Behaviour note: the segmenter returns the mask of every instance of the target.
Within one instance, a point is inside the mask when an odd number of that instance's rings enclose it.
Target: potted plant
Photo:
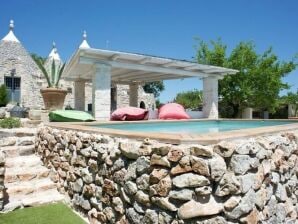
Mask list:
[[[37,60],[35,60],[38,66],[41,70],[45,77],[47,81],[48,87],[40,90],[41,93],[44,101],[45,109],[48,110],[52,110],[63,109],[64,102],[67,92],[67,90],[60,89],[59,86],[59,82],[65,66],[65,64],[56,66],[55,60],[52,61],[50,72],[48,72],[43,63],[41,59]]]

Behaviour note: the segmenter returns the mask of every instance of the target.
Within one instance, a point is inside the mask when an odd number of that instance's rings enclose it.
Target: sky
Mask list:
[[[88,36],[87,41],[91,47],[105,49],[147,54],[178,59],[192,60],[195,55],[196,37],[208,42],[220,38],[228,47],[229,52],[241,41],[254,41],[258,54],[263,52],[271,46],[281,61],[290,61],[298,51],[298,0],[292,0],[196,0],[127,0],[123,1],[79,0],[53,0],[49,1],[43,0],[10,0],[0,2],[0,38],[8,33],[9,20],[13,19],[15,23],[15,34],[29,52],[33,52],[46,57],[51,49],[53,40],[55,41],[61,58],[65,61],[69,60],[78,47],[82,40],[82,32],[86,29]],[[202,81],[196,78],[189,79],[165,81],[165,89],[160,96],[160,102],[170,102],[179,92],[195,89],[202,89]],[[284,81],[290,83],[292,92],[298,90],[298,69],[288,75]]]

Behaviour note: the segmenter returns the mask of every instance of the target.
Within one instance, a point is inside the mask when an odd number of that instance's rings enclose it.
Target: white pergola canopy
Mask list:
[[[67,64],[63,74],[64,78],[74,81],[75,110],[85,110],[85,82],[92,82],[92,106],[93,114],[97,120],[106,120],[110,118],[111,110],[111,83],[128,84],[130,88],[129,93],[129,102],[130,106],[138,106],[138,85],[143,83],[164,80],[189,78],[194,77],[203,79],[203,113],[205,118],[218,118],[218,80],[223,78],[226,74],[234,74],[239,71],[215,66],[204,65],[193,62],[172,59],[132,53],[91,48],[87,42],[86,37],[88,37],[84,31],[83,41],[78,49]]]
[[[163,80],[178,79],[194,77],[203,78],[212,76],[221,79],[224,75],[237,73],[237,70],[230,69],[214,66],[200,64],[193,62],[178,60],[139,54],[130,53],[90,48],[84,48],[86,49],[79,48],[67,65],[65,69],[64,76],[65,78],[73,80],[91,80],[95,64],[103,64],[111,66],[111,82],[125,83],[140,82],[140,83]]]

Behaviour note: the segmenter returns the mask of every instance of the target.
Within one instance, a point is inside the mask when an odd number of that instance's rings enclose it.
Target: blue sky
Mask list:
[[[56,42],[60,55],[64,60],[68,60],[81,42],[83,30],[87,30],[90,47],[141,53],[174,58],[191,60],[195,53],[195,42],[194,37],[199,37],[205,41],[214,40],[220,37],[231,51],[239,41],[254,41],[259,53],[271,46],[281,60],[290,60],[298,51],[298,1],[294,0],[261,0],[212,0],[208,1],[194,0],[177,1],[173,0],[127,0],[123,1],[67,0],[53,0],[49,1],[39,0],[11,0],[1,2],[0,9],[0,37],[6,35],[10,18],[15,20],[15,33],[27,50],[45,56],[50,52],[52,40]],[[162,102],[170,101],[175,97],[176,93],[196,88],[201,89],[203,84],[197,79],[184,79],[186,80],[165,81],[166,90],[159,96]],[[286,76],[285,81],[291,84],[294,92],[298,87],[298,72],[297,70]]]

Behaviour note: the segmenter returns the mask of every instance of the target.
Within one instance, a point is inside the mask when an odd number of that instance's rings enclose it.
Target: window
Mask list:
[[[19,90],[20,88],[21,78],[19,77],[5,77],[5,84],[7,88],[7,89],[14,90]]]

